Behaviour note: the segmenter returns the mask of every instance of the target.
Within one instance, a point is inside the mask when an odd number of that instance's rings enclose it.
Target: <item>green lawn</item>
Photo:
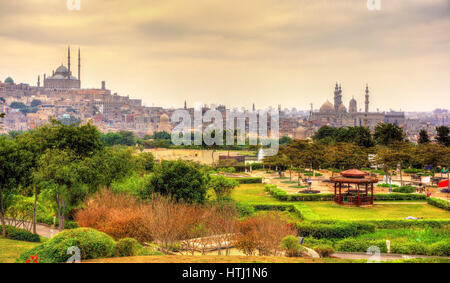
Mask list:
[[[6,239],[0,237],[0,263],[14,263],[17,258],[24,252],[32,248],[37,245],[42,244],[40,243],[25,242]]]
[[[425,203],[421,204],[399,201],[395,201],[395,203],[383,202],[377,203],[372,207],[362,208],[364,207],[349,207],[339,206],[331,202],[281,202],[269,195],[265,190],[263,184],[245,184],[235,189],[232,194],[232,198],[237,201],[252,204],[291,204],[298,205],[309,211],[308,215],[312,220],[325,219],[348,220],[365,220],[388,219],[403,219],[409,216],[418,217],[422,217],[425,219],[450,219],[450,212],[444,210]]]
[[[401,203],[391,204],[383,203],[379,204],[375,203],[373,207],[348,207],[340,206],[332,202],[303,202],[314,214],[318,215],[320,219],[352,220],[366,220],[389,219],[403,219],[409,216],[429,219],[450,218],[450,212],[444,210],[427,204],[415,204]]]

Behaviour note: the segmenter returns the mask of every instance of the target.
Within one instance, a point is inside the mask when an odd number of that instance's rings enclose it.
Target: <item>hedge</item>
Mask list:
[[[8,225],[5,225],[6,229],[6,238],[13,240],[23,241],[30,242],[40,242],[40,238],[39,236],[28,231],[27,230]],[[0,231],[2,231],[2,227],[0,224]]]
[[[434,198],[428,198],[427,203],[428,201],[428,204],[436,207],[444,209],[448,211],[450,211],[450,202],[447,201],[442,199]]]
[[[359,235],[375,232],[375,225],[366,223],[339,222],[332,224],[328,224],[312,223],[305,222],[301,223],[297,223],[296,227],[298,231],[299,236],[306,237],[312,237],[318,239],[333,239],[355,237]]]
[[[65,230],[57,234],[56,236],[40,245],[39,245],[24,253],[17,259],[17,262],[22,263],[29,259],[31,255],[38,255],[40,263],[63,263],[73,256],[67,253],[67,252],[70,247],[79,247],[81,254],[81,259],[91,259],[107,257],[111,257],[115,255],[116,244],[112,237],[102,232],[89,228],[76,228],[78,229]]]
[[[348,223],[352,223],[356,225],[363,225],[367,224],[374,225],[378,229],[388,229],[413,228],[411,227],[419,228],[423,228],[427,227],[434,228],[443,228],[450,225],[450,219],[441,219],[427,220],[423,219],[419,220],[391,220],[388,219],[384,220],[351,220],[347,221],[337,220],[320,220],[310,222],[313,224],[331,224]]]
[[[258,184],[262,183],[262,178],[260,177],[246,177],[242,178],[231,178],[239,182],[239,184]]]
[[[124,238],[120,240],[119,240],[116,245],[116,255],[120,257],[124,257],[135,256],[140,255],[141,251],[142,249],[143,251],[143,246],[139,244],[139,243],[136,239],[132,238]]]
[[[348,238],[338,242],[337,241],[336,248],[338,251],[347,252],[367,252],[370,247],[377,247],[379,248],[381,253],[386,253],[387,251],[386,241],[384,240],[378,240],[358,239],[354,239]],[[392,252],[392,247],[391,250]]]
[[[393,192],[400,193],[410,193],[408,194],[416,192],[416,188],[411,186],[405,186],[403,187],[395,188],[394,187]]]

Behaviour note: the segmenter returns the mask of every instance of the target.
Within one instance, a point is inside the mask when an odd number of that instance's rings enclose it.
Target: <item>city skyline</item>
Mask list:
[[[67,66],[64,50],[70,44],[75,49],[81,46],[83,71],[81,80],[83,88],[100,88],[103,79],[111,90],[125,96],[142,99],[147,106],[181,107],[186,99],[191,106],[198,102],[250,108],[254,102],[260,108],[281,104],[283,108],[309,109],[312,102],[317,110],[333,91],[335,82],[342,83],[343,101],[346,106],[353,97],[362,103],[366,84],[371,88],[371,111],[379,110],[428,111],[438,108],[449,108],[450,83],[447,77],[450,69],[450,16],[448,1],[402,1],[384,2],[380,11],[368,11],[365,1],[344,1],[338,4],[327,1],[248,1],[237,11],[232,4],[215,1],[198,1],[189,5],[181,1],[129,1],[126,5],[120,1],[82,1],[81,11],[68,11],[65,1],[49,0],[14,3],[0,2],[0,81],[11,75],[15,81],[36,85],[38,75],[47,74],[62,63]]]

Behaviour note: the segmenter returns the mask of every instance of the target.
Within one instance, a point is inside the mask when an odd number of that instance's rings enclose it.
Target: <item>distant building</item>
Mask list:
[[[312,122],[321,126],[327,125],[333,127],[356,126],[363,126],[368,127],[373,130],[379,122],[392,123],[399,125],[404,125],[406,121],[405,114],[402,112],[369,112],[369,103],[370,94],[369,87],[366,85],[365,94],[365,112],[358,111],[357,102],[353,97],[350,102],[348,112],[342,101],[342,89],[340,85],[336,84],[334,95],[334,104],[328,101],[325,102],[321,107],[319,112],[312,112]]]
[[[78,78],[73,76],[71,71],[70,46],[68,49],[68,68],[62,65],[57,68],[49,78],[44,75],[44,88],[61,89],[80,89],[81,87],[80,73],[81,69],[81,63],[80,50],[78,50]],[[40,86],[40,76],[38,76],[38,86]]]

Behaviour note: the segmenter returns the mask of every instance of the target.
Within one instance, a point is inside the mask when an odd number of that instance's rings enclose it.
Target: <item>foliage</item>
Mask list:
[[[428,135],[428,133],[425,129],[421,129],[419,132],[419,136],[418,143],[421,144],[425,144],[430,142],[431,141]]]
[[[416,190],[416,188],[411,186],[402,186],[404,187],[395,188],[394,187],[393,192],[402,193],[409,193],[407,194],[414,193]]]
[[[137,256],[143,249],[143,248],[136,239],[130,238],[124,238],[117,241],[116,248],[116,255],[120,257]]]
[[[159,194],[172,197],[178,201],[184,201],[190,203],[204,203],[205,201],[208,179],[206,174],[205,174],[190,163],[179,160],[180,161],[163,161],[161,165],[156,167],[152,176],[150,179],[150,185],[149,190]]]
[[[103,143],[108,146],[121,145],[129,146],[133,146],[137,144],[137,139],[133,132],[127,131],[121,131],[117,133],[111,133],[103,134],[102,133],[100,138]]]
[[[297,223],[296,227],[300,236],[307,237],[311,236],[317,239],[322,239],[343,238],[354,237],[361,234],[370,233],[375,231],[375,225],[370,224],[366,224],[347,222],[338,222],[334,224],[329,224],[309,223],[303,222],[305,223]]]
[[[322,126],[316,133],[313,137],[313,140],[322,143],[326,144],[339,143],[352,143],[362,147],[373,147],[374,143],[372,136],[369,129],[365,127],[347,127],[335,128],[328,126]]]
[[[427,200],[428,204],[444,209],[448,211],[450,211],[450,202],[447,201],[442,199],[434,198],[428,198]]]
[[[230,196],[233,189],[239,185],[238,181],[225,177],[221,175],[212,175],[210,178],[208,185],[209,188],[213,189],[218,199],[219,198],[220,199],[224,197],[228,197]]]
[[[115,241],[109,236],[96,230],[88,228],[77,228],[79,229],[65,230],[57,234],[56,236],[40,245],[35,247],[21,255],[17,261],[18,262],[24,262],[31,255],[38,255],[42,263],[62,263],[67,261],[72,256],[66,252],[69,248],[75,246],[80,249],[82,260],[114,256],[116,245]]]
[[[286,255],[289,257],[295,257],[300,256],[303,249],[299,243],[299,239],[296,236],[290,235],[283,238],[282,241],[281,245],[282,249],[286,251]]]
[[[323,244],[315,247],[314,250],[322,257],[328,257],[334,253],[336,253],[335,252],[334,248],[330,245]]]
[[[440,144],[444,146],[449,147],[450,145],[450,128],[446,126],[441,126],[436,128],[437,134],[436,141]]]
[[[399,142],[404,141],[405,137],[405,135],[402,128],[395,124],[387,123],[380,123],[375,127],[374,138],[376,143],[380,145],[389,146],[392,142],[399,141]]]
[[[262,178],[260,177],[242,177],[238,178],[232,178],[235,180],[240,184],[261,184],[262,182]]]
[[[32,242],[40,242],[40,238],[39,236],[28,231],[24,229],[17,228],[12,226],[7,225],[5,226],[6,234],[6,238],[8,239],[21,241]],[[3,227],[0,224],[0,226],[2,229]]]

